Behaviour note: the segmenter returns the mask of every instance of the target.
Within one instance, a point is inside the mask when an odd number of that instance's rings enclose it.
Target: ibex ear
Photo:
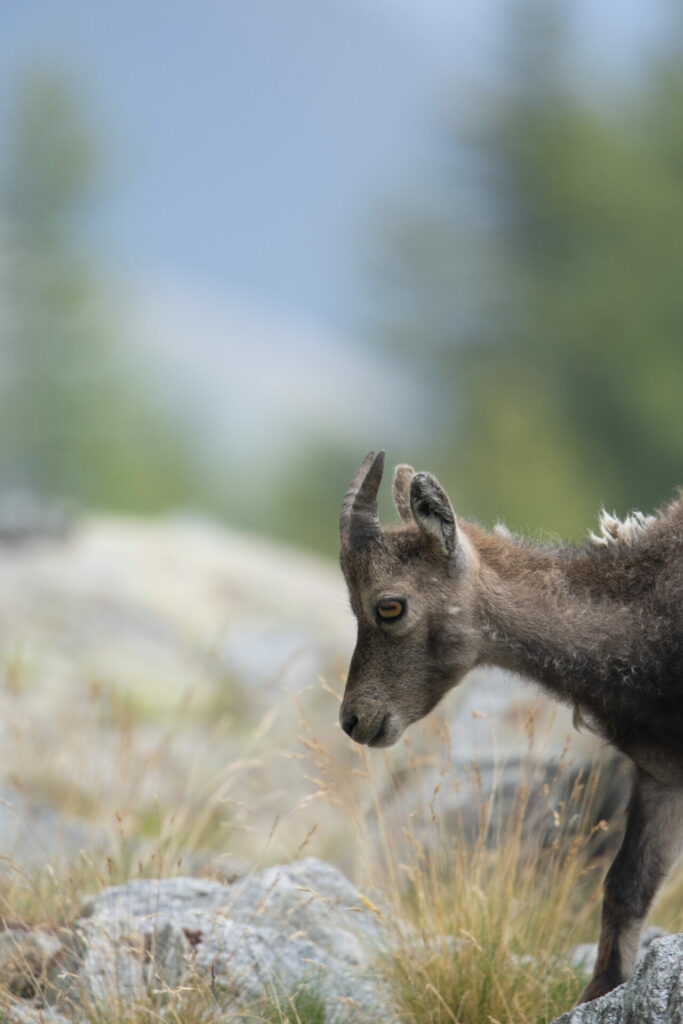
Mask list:
[[[393,479],[393,497],[396,508],[401,518],[404,522],[413,523],[413,514],[411,506],[410,491],[411,482],[414,476],[414,472],[413,468],[404,464],[396,467]]]
[[[453,509],[446,493],[436,479],[430,473],[420,472],[413,476],[410,488],[410,500],[413,515],[420,529],[427,535],[438,543],[446,555],[451,556],[457,548],[458,542],[456,521]]]

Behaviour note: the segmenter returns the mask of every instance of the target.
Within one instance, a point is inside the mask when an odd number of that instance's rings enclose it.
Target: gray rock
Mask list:
[[[62,543],[0,544],[0,652],[4,679],[0,691],[0,849],[21,869],[58,861],[71,865],[83,849],[91,861],[102,863],[101,854],[119,856],[122,841],[132,840],[131,860],[137,860],[148,836],[129,833],[127,826],[146,818],[150,806],[159,806],[159,821],[189,803],[205,805],[208,792],[247,754],[254,770],[238,772],[241,786],[223,817],[234,821],[249,807],[249,829],[240,829],[241,847],[230,850],[242,870],[258,856],[275,820],[291,820],[291,810],[311,792],[303,763],[272,756],[276,728],[278,745],[289,753],[296,747],[301,713],[298,694],[322,676],[335,679],[353,647],[353,628],[338,568],[313,557],[203,522],[170,518],[157,520],[84,515]],[[327,748],[339,737],[335,700],[316,685],[304,701]],[[281,827],[271,848],[282,855],[297,846]],[[123,836],[114,822],[124,800],[129,808]],[[197,865],[189,848],[182,869],[193,874]],[[80,831],[75,815],[86,814],[89,823]],[[21,795],[12,792],[11,779],[20,779]],[[126,757],[121,760],[121,739],[126,729]],[[341,750],[349,759],[354,756],[350,743]]]
[[[110,685],[127,694],[144,687],[146,705],[157,711],[167,710],[185,693],[189,679],[203,684],[202,690],[224,687],[227,679],[241,679],[268,692],[307,685],[313,673],[325,672],[340,651],[348,652],[354,635],[350,616],[339,615],[344,585],[337,568],[318,559],[195,520],[161,519],[156,521],[85,516],[63,544],[6,548],[0,543],[0,643],[12,650],[20,637],[23,649],[41,652],[30,668],[30,684],[45,691],[44,698],[52,701],[57,683],[70,690],[85,664],[102,670]]]
[[[209,985],[219,1003],[255,999],[271,992],[291,993],[306,985],[324,1001],[332,1021],[343,1006],[343,1021],[380,1019],[387,1024],[392,1020],[377,972],[371,965],[383,937],[379,921],[363,904],[357,891],[338,870],[312,857],[290,865],[271,868],[230,885],[190,878],[132,882],[108,889],[87,901],[75,926],[55,984],[54,1002],[106,1009],[112,1000],[130,1002],[184,985]]]
[[[552,1024],[683,1024],[683,935],[674,935],[652,940],[641,958],[630,981],[604,996],[590,1003],[584,1004],[561,1016]]]
[[[188,944],[181,929],[174,921],[157,916],[131,921],[127,916],[103,911],[97,918],[78,922],[75,928],[68,956],[63,958],[57,988],[69,994],[76,988],[77,1001],[104,1010],[114,1002],[134,1003],[158,989],[177,987],[186,973],[185,960]]]
[[[66,1017],[50,1006],[38,1007],[27,1005],[16,1004],[3,1010],[2,1024],[74,1024],[74,1019]]]

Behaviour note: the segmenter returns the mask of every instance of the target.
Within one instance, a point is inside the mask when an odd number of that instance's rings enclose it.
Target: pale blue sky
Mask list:
[[[4,116],[13,81],[21,69],[41,61],[62,67],[78,79],[101,125],[108,161],[108,195],[98,214],[99,233],[108,258],[126,273],[183,278],[237,297],[244,305],[338,329],[352,326],[363,298],[362,266],[372,238],[373,220],[385,200],[429,192],[430,149],[438,135],[438,119],[447,94],[463,104],[495,78],[501,1],[481,3],[440,0],[129,0],[0,0],[0,115]],[[634,0],[598,3],[581,0],[568,6],[576,14],[578,59],[589,82],[598,83],[608,67],[620,73],[657,32],[656,4]]]

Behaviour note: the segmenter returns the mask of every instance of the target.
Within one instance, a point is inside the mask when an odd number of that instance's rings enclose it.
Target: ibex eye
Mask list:
[[[377,602],[376,610],[379,617],[384,620],[394,620],[400,618],[403,614],[405,610],[405,603],[397,599],[384,599]]]

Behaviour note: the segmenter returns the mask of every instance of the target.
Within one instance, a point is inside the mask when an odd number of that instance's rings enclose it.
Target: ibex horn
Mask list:
[[[377,496],[382,477],[385,453],[381,451],[376,454],[370,451],[354,476],[342,504],[340,519],[340,531],[342,544],[357,549],[374,540],[380,540],[382,535],[377,512]]]

